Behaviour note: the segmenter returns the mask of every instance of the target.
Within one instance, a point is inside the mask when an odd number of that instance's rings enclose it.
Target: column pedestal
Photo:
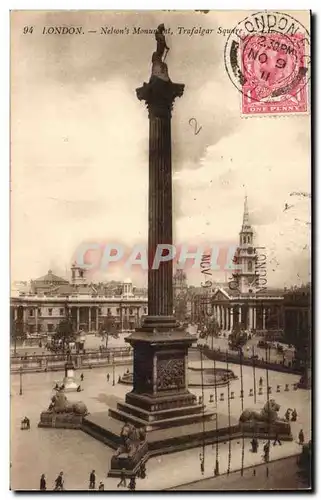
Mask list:
[[[65,365],[65,376],[63,380],[64,387],[64,391],[67,392],[77,392],[77,390],[79,386],[80,385],[75,382],[75,369],[74,365],[72,361],[68,360]]]

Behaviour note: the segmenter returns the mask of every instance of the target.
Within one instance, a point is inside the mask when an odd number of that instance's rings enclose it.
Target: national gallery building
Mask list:
[[[23,322],[29,334],[40,333],[44,334],[54,332],[60,321],[65,318],[68,311],[72,318],[75,331],[97,332],[108,315],[113,315],[117,330],[132,330],[139,326],[143,316],[147,315],[147,289],[135,289],[130,279],[120,282],[90,284],[86,282],[85,270],[74,264],[71,269],[72,275],[71,282],[57,276],[49,270],[47,274],[31,282],[30,291],[11,294],[10,306],[11,320],[18,320]]]

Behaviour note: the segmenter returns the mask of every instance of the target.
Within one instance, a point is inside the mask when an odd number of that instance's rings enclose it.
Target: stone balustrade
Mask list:
[[[76,369],[83,369],[101,366],[108,366],[113,364],[118,365],[124,365],[132,362],[133,352],[131,348],[113,348],[102,352],[98,351],[87,352],[84,354],[73,354],[72,357]],[[18,373],[21,369],[25,372],[54,371],[58,371],[63,370],[66,362],[66,355],[62,354],[45,354],[45,355],[13,356],[11,358],[11,373]]]

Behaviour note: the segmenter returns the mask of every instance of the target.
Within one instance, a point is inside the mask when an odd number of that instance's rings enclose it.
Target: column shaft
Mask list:
[[[233,328],[233,323],[234,319],[233,314],[233,307],[231,307],[230,310],[230,328],[231,332]]]
[[[88,310],[88,330],[91,331],[91,307],[89,307]]]
[[[171,142],[171,122],[170,109],[161,116],[155,116],[153,110],[150,110],[149,118],[150,122],[149,141],[149,232],[148,237],[149,259],[148,284],[148,299],[149,309],[148,314],[151,316],[172,316],[173,312],[173,289],[172,285],[173,263],[171,258],[166,262],[156,263],[158,268],[152,269],[153,262],[159,245],[172,245],[172,191]],[[168,251],[164,249],[163,256],[168,255]]]
[[[38,307],[35,307],[35,328],[37,334],[38,332]]]

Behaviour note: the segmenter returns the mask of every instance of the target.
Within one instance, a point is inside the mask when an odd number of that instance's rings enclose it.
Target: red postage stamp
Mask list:
[[[243,77],[241,98],[243,115],[303,113],[308,111],[308,90],[306,70],[305,36],[301,33],[292,34],[274,33],[256,34],[245,38],[240,45],[241,62]]]

